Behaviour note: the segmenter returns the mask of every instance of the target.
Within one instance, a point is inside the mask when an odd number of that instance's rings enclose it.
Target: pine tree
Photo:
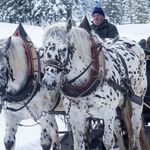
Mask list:
[[[122,11],[121,16],[121,24],[125,24],[130,23],[132,19],[132,15],[131,8],[130,0],[123,0],[121,4],[121,10],[122,8],[121,13]]]
[[[132,11],[133,17],[133,22],[136,23],[148,23],[149,21],[149,4],[150,2],[146,0],[132,0],[133,5],[134,3],[133,8],[133,13]]]
[[[42,20],[45,20],[51,23],[57,22],[60,21],[66,21],[71,16],[74,21],[74,23],[78,23],[79,24],[84,16],[85,15],[87,16],[90,21],[91,19],[91,15],[92,11],[95,6],[100,6],[104,9],[106,16],[110,22],[117,24],[132,23],[149,23],[150,21],[150,0],[2,0],[0,2],[0,21],[14,23],[18,23],[20,22],[37,25],[41,25]],[[77,6],[77,1],[78,1],[78,5]]]
[[[43,19],[44,20],[45,20],[49,22],[50,23],[61,21],[67,20],[65,19],[68,18],[69,13],[69,9],[71,5],[67,0],[39,0],[41,1],[35,0],[35,3],[33,11],[32,10],[33,19],[35,23],[36,24],[40,25]]]
[[[121,1],[119,0],[109,0],[111,1],[106,1],[104,7],[105,13],[108,18],[109,21],[116,24],[121,24],[121,19],[122,21],[121,14]]]
[[[1,2],[2,8],[0,13],[2,17],[3,14],[2,21],[10,22],[11,23],[15,23],[22,22],[31,23],[31,11],[32,5],[31,0],[5,0]]]

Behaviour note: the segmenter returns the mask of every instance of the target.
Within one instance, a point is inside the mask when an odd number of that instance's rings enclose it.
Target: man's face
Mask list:
[[[104,19],[104,16],[100,15],[102,14],[97,13],[95,15],[94,13],[92,17],[93,19],[93,23],[97,26],[103,23]]]

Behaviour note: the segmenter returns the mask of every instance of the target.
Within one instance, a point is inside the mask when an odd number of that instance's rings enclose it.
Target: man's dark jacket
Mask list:
[[[92,23],[91,27],[95,32],[97,34],[102,38],[114,38],[118,36],[119,34],[117,29],[116,26],[108,22],[109,21],[105,19],[103,23],[102,24],[98,26],[94,25],[94,23]]]

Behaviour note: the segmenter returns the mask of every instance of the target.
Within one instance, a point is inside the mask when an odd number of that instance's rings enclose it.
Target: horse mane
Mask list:
[[[8,91],[9,89],[10,91],[9,86],[15,90],[19,90],[20,86],[24,86],[25,82],[26,83],[27,78],[26,74],[27,76],[28,65],[26,56],[24,48],[24,44],[22,39],[19,37],[13,36],[12,35],[11,40],[10,46],[7,52],[7,56],[9,60],[9,64],[11,68],[13,73],[13,77],[15,82],[11,81],[7,84],[9,85],[8,87]]]
[[[61,38],[61,40],[67,44],[69,43],[67,42],[73,43],[75,47],[75,51],[76,49],[80,55],[84,57],[85,62],[89,62],[89,59],[92,59],[88,57],[91,56],[91,44],[92,46],[91,37],[90,35],[85,29],[73,26],[69,32],[67,32],[67,24],[65,23],[56,23],[48,27],[45,33],[43,38],[43,42],[48,41],[49,41],[49,37],[51,37],[56,36]]]

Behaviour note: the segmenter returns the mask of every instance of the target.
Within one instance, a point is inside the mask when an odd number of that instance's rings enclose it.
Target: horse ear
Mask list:
[[[67,32],[69,32],[71,30],[72,26],[72,21],[70,17],[67,21]]]
[[[43,20],[41,22],[42,29],[45,31],[49,28],[50,25],[47,21]]]
[[[9,48],[10,48],[11,42],[11,37],[9,37],[6,42],[3,53],[6,54]]]
[[[85,15],[82,21],[79,26],[80,28],[84,28],[90,35],[91,33],[91,31],[92,29],[88,20],[86,16],[87,15]]]

